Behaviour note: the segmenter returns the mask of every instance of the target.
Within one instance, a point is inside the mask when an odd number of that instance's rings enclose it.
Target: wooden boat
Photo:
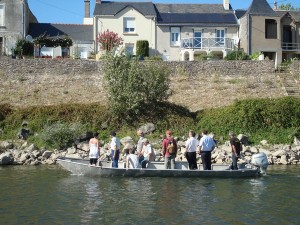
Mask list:
[[[188,170],[188,162],[175,162],[175,169],[164,169],[164,162],[152,162],[148,163],[147,168],[131,169],[126,169],[124,163],[119,163],[119,168],[111,168],[111,161],[101,161],[98,166],[89,166],[89,160],[62,157],[57,159],[57,163],[58,163],[65,169],[76,175],[96,176],[105,177],[184,177],[225,178],[254,178],[260,175],[260,170],[257,168],[248,168],[244,165],[240,165],[239,170],[228,170],[228,165],[212,165],[212,170],[202,170],[202,166],[198,165],[200,169],[196,170]]]

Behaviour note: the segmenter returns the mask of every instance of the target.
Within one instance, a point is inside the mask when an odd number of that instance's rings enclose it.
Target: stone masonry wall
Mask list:
[[[102,73],[103,62],[75,60],[41,59],[13,59],[2,57],[0,61],[0,104],[7,103],[17,106],[50,105],[64,103],[88,103],[97,102],[100,104],[105,104],[107,100],[107,95],[103,86]],[[278,76],[274,71],[274,61],[226,61],[222,60],[216,61],[210,61],[184,62],[153,62],[166,64],[172,69],[171,86],[174,93],[170,101],[186,106],[194,111],[205,108],[218,107],[230,104],[237,99],[254,98],[276,98],[284,95]]]
[[[91,75],[96,73],[101,76],[103,63],[99,61],[73,60],[41,59],[27,59],[17,60],[6,58],[0,58],[0,66],[2,73],[12,75],[18,74],[19,75],[35,75],[46,74],[51,75],[62,74],[66,75],[83,74]],[[188,74],[200,74],[205,76],[214,74],[217,72],[226,75],[237,75],[262,74],[274,72],[274,61],[232,61],[220,60],[216,61],[213,60],[209,61],[180,62],[162,62],[172,68],[175,74],[179,70],[184,70]]]

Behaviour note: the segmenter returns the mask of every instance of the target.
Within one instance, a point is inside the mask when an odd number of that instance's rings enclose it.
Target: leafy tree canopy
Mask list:
[[[281,4],[278,8],[278,9],[283,10],[300,11],[300,8],[297,8],[293,6],[292,5],[291,3],[287,3],[285,4]]]

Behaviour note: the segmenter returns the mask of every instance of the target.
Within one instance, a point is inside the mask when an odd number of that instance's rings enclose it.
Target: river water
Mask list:
[[[234,224],[300,224],[300,166],[269,166],[267,176],[253,179],[224,179],[178,178],[93,178],[72,175],[58,166],[20,166],[0,167],[0,224],[125,224]]]

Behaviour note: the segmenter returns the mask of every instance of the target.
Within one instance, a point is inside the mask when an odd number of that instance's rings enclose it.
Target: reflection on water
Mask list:
[[[300,167],[270,167],[268,176],[255,179],[215,179],[181,178],[92,178],[81,176],[73,176],[58,167],[24,167],[0,167],[0,212],[1,224],[300,224],[299,209],[300,200],[299,179]]]

